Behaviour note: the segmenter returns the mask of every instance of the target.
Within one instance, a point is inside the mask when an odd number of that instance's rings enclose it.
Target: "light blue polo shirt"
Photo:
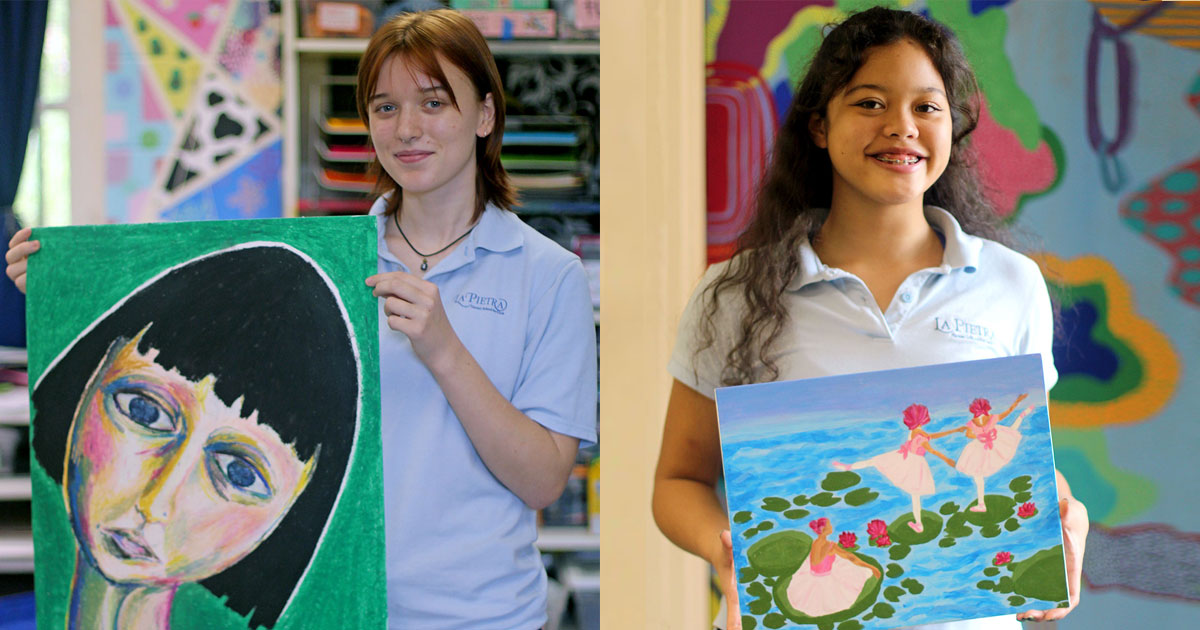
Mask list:
[[[943,264],[914,272],[900,285],[886,310],[881,310],[863,281],[851,273],[823,264],[807,240],[801,244],[799,271],[782,296],[791,319],[771,351],[781,381],[1037,353],[1041,355],[1047,390],[1058,380],[1052,357],[1053,313],[1046,284],[1035,261],[993,241],[966,234],[952,216],[941,208],[926,206],[926,221],[944,237]],[[726,294],[714,323],[723,336],[693,359],[697,345],[695,336],[703,309],[701,295],[729,261],[709,267],[683,313],[668,371],[676,379],[711,399],[720,383],[723,365],[737,333],[744,308],[737,290]],[[1013,630],[1022,627],[1013,615],[962,622],[916,626],[911,630]]]
[[[380,305],[380,376],[387,557],[389,628],[418,629],[531,630],[546,623],[546,576],[536,542],[536,513],[494,477],[483,463],[429,370],[417,358],[406,335],[388,328]],[[593,444],[596,439],[597,365],[594,320],[586,275],[578,258],[529,227],[514,214],[489,206],[465,241],[426,273],[425,279],[437,285],[450,325],[502,395],[526,415],[553,431]],[[378,271],[408,270],[386,247],[383,202],[377,201],[370,213],[379,216]]]

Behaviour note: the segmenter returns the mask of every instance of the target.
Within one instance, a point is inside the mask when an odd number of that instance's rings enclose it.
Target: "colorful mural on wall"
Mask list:
[[[1200,406],[1200,391],[1182,385],[1200,360],[1200,148],[1200,5],[1189,3],[1144,3],[1133,0],[897,0],[889,3],[857,0],[707,0],[709,259],[725,259],[747,219],[747,206],[794,87],[826,24],[860,8],[878,3],[923,12],[955,30],[977,72],[984,97],[983,115],[972,140],[980,153],[990,201],[1027,239],[1026,249],[1041,262],[1061,308],[1061,330],[1054,349],[1060,380],[1050,395],[1056,462],[1090,512],[1093,530],[1086,557],[1084,603],[1061,623],[1066,628],[1107,627],[1119,618],[1178,628],[1200,612],[1200,513],[1190,490],[1200,482],[1200,470],[1192,464],[1200,433],[1194,410]]]
[[[266,0],[106,0],[106,171],[105,217],[111,222],[278,217],[283,213],[280,185],[281,151],[280,17]]]

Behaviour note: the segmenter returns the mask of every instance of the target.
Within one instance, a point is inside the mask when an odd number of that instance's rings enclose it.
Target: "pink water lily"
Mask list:
[[[839,536],[839,545],[846,549],[850,549],[856,547],[857,538],[856,534],[849,532],[842,532]]]
[[[872,539],[873,543],[880,547],[888,547],[891,543],[890,538],[888,534],[884,533]]]
[[[1012,559],[1012,554],[1006,551],[1002,551],[997,553],[992,563],[996,566],[1001,566],[1009,563]]]
[[[1021,505],[1018,510],[1018,516],[1022,518],[1029,518],[1037,513],[1037,508],[1035,503],[1031,502],[1026,502]]]
[[[880,519],[874,519],[867,524],[867,532],[870,538],[874,538],[882,534],[885,534],[887,530],[886,523]]]

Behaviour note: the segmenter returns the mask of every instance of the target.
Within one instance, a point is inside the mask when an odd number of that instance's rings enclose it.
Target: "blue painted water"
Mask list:
[[[877,518],[889,523],[912,510],[910,495],[894,487],[874,467],[854,471],[863,478],[858,485],[832,493],[837,496],[865,486],[880,494],[876,500],[856,508],[840,502],[826,509],[812,504],[801,506],[811,514],[795,520],[762,508],[763,497],[791,499],[800,493],[809,497],[822,492],[820,481],[833,469],[832,461],[852,463],[898,448],[908,436],[907,428],[897,419],[856,424],[853,428],[828,428],[750,439],[723,446],[727,497],[730,515],[749,510],[753,516],[747,523],[732,523],[736,567],[748,566],[746,551],[754,542],[776,532],[790,529],[813,535],[807,524],[818,517],[829,517],[836,533],[850,531],[857,534],[859,551],[876,559],[883,568],[893,561],[905,569],[902,576],[884,579],[883,589],[910,577],[919,580],[926,588],[918,595],[907,594],[897,603],[878,598],[897,609],[892,619],[863,621],[865,627],[887,627],[982,617],[1053,607],[1058,603],[1030,600],[1019,606],[1010,606],[1007,595],[981,589],[976,584],[988,578],[983,572],[999,551],[1009,551],[1016,562],[1061,543],[1047,408],[1041,405],[1020,426],[1022,438],[1014,459],[986,480],[985,493],[1013,497],[1009,481],[1024,475],[1031,477],[1031,499],[1039,509],[1035,517],[1019,520],[1020,529],[985,539],[975,525],[973,535],[957,539],[957,545],[945,549],[937,545],[944,532],[930,542],[913,546],[907,558],[892,561],[886,548],[869,547],[866,523]],[[975,483],[929,452],[926,456],[934,475],[935,493],[922,498],[922,509],[936,513],[946,501],[954,501],[962,511],[976,499]],[[970,441],[961,432],[932,441],[931,446],[955,460]],[[964,425],[968,416],[937,417],[923,428],[930,434]],[[767,520],[774,522],[774,528],[745,539],[744,532]],[[739,584],[741,602],[749,602],[748,584]],[[1001,423],[1011,426],[1014,416]],[[940,514],[944,528],[948,515]]]

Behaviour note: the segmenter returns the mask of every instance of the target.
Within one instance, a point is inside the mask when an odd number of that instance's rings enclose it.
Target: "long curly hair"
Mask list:
[[[828,31],[798,86],[775,141],[771,159],[753,202],[753,218],[737,242],[734,257],[703,293],[703,311],[697,336],[696,357],[727,332],[717,330],[716,318],[724,294],[740,295],[745,307],[735,339],[724,362],[720,383],[725,386],[776,380],[780,371],[769,353],[790,319],[782,299],[784,290],[798,272],[800,244],[818,233],[831,204],[833,172],[828,152],[815,144],[810,134],[810,120],[825,117],[828,103],[853,78],[871,49],[909,39],[924,49],[945,83],[952,119],[952,149],[945,172],[924,195],[924,203],[949,210],[965,232],[1012,246],[1012,236],[981,192],[982,188],[967,139],[979,120],[978,84],[958,41],[948,28],[920,15],[906,11],[876,7],[852,15]]]

